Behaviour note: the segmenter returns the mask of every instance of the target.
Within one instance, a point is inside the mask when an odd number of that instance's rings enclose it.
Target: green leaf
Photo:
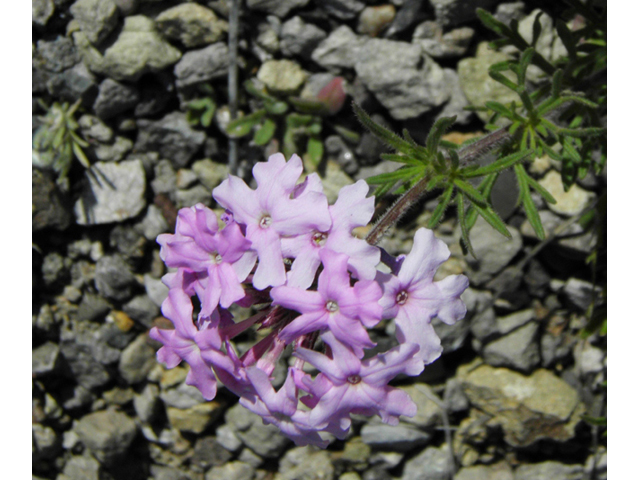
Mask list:
[[[606,128],[594,127],[588,127],[584,128],[558,128],[557,133],[581,138],[600,135],[606,132]]]
[[[377,184],[391,182],[396,182],[400,180],[407,180],[416,175],[424,172],[424,167],[402,167],[397,170],[390,172],[377,175],[367,178],[367,182],[371,184]]]
[[[265,101],[264,106],[268,113],[272,115],[281,115],[287,112],[289,107],[287,103],[282,101]]]
[[[236,137],[236,138],[245,136],[249,134],[255,125],[256,125],[262,120],[266,113],[266,110],[262,109],[253,113],[232,121],[227,125],[226,130],[227,134],[232,137]]]
[[[424,164],[418,160],[412,157],[406,155],[400,154],[392,154],[384,153],[380,155],[381,159],[400,163],[418,166],[424,166]]]
[[[458,189],[473,202],[480,205],[487,205],[487,203],[482,195],[470,184],[459,178],[454,178],[453,182]]]
[[[577,56],[576,48],[576,44],[573,38],[573,35],[565,23],[560,19],[556,19],[555,26],[558,34],[563,44],[568,52],[570,60],[576,60]]]
[[[501,218],[497,214],[489,205],[488,203],[483,206],[476,203],[474,203],[473,206],[484,219],[496,230],[507,238],[511,239],[512,237],[506,226]]]
[[[320,163],[322,159],[324,150],[323,143],[319,137],[311,136],[307,142],[307,147],[306,152],[309,158],[313,165],[317,167]]]
[[[522,164],[518,164],[514,168],[520,192],[520,195],[526,215],[534,230],[539,239],[543,240],[545,237],[545,232],[538,212],[532,199],[527,178],[528,176]]]
[[[519,151],[510,155],[501,158],[488,165],[474,168],[466,167],[459,172],[465,178],[473,178],[499,172],[508,168],[520,161],[525,159],[533,153],[532,150],[526,150],[524,151]]]
[[[344,127],[340,125],[332,125],[333,129],[345,140],[349,143],[354,144],[358,144],[361,138],[360,134],[354,131]]]
[[[535,180],[531,177],[527,175],[527,181],[530,187],[532,188],[542,196],[547,203],[552,204],[556,204],[557,202],[553,196],[543,187]]]
[[[74,142],[72,145],[73,151],[76,157],[85,168],[90,168],[90,163],[88,159],[78,144]]]
[[[257,145],[264,145],[269,142],[272,138],[275,132],[276,128],[276,124],[271,118],[267,118],[260,128],[255,132],[253,138],[253,142]]]
[[[526,79],[526,71],[530,64],[532,60],[535,53],[535,48],[529,47],[521,55],[519,64],[520,68],[518,74],[518,84],[524,86]],[[539,26],[539,17],[542,12],[540,12],[536,17],[536,21],[538,21]],[[534,25],[534,38],[533,45],[535,45],[535,22]]]
[[[430,191],[432,190],[442,182],[447,177],[444,175],[436,175],[430,179],[425,188],[426,191]]]
[[[317,100],[299,98],[297,97],[289,97],[288,100],[294,107],[298,111],[305,114],[324,115],[329,113],[327,107],[325,103]]]
[[[266,101],[277,102],[278,99],[268,94],[264,88],[259,88],[254,81],[254,79],[249,79],[243,83],[245,90],[251,95],[258,98]]]
[[[477,8],[476,13],[481,22],[488,28],[496,33],[501,36],[507,36],[511,33],[508,26],[494,18],[489,12],[481,8]]]
[[[491,101],[484,103],[489,109],[508,119],[515,121],[517,119],[522,121],[525,120],[503,104],[499,102]]]
[[[309,126],[313,122],[315,117],[311,115],[291,113],[286,116],[286,124],[293,128],[297,128]]]
[[[606,426],[607,424],[607,418],[603,416],[601,417],[595,417],[587,415],[582,415],[582,419],[588,423],[589,423],[595,426]]]
[[[415,150],[413,146],[389,130],[374,122],[365,111],[354,102],[353,101],[352,106],[356,115],[361,123],[366,128],[375,136],[385,144],[404,154],[409,155],[413,154]]]
[[[457,116],[453,116],[451,117],[442,117],[437,120],[432,127],[427,137],[425,145],[426,145],[427,155],[431,156],[436,154],[438,147],[441,138],[448,128],[449,128],[455,123]]]
[[[493,79],[497,81],[513,91],[518,92],[518,85],[516,84],[500,73],[493,71],[489,71],[489,76]]]
[[[458,215],[459,223],[461,228],[462,238],[464,245],[469,253],[475,258],[476,258],[475,252],[474,252],[470,241],[468,225],[466,219],[464,205],[464,199],[462,194],[458,193],[457,197]]]
[[[211,124],[213,120],[216,110],[217,105],[213,102],[212,101],[208,108],[206,108],[201,117],[201,124],[205,127],[209,127]]]
[[[439,202],[427,224],[427,228],[432,229],[436,227],[450,202],[453,193],[454,187],[453,182],[446,187],[440,198]]]
[[[544,12],[540,11],[536,16],[534,20],[533,28],[533,32],[532,45],[534,48],[540,36],[542,29],[540,18]]]

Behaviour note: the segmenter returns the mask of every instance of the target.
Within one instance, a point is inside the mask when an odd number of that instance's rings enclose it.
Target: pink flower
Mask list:
[[[295,154],[287,163],[282,153],[270,156],[268,162],[257,163],[252,170],[258,186],[256,190],[250,189],[243,180],[232,175],[213,190],[213,196],[218,203],[232,212],[235,221],[246,226],[246,236],[252,243],[252,247],[257,251],[259,263],[253,278],[253,286],[260,291],[268,286],[284,285],[286,278],[280,241],[282,236],[293,236],[315,231],[326,231],[331,224],[326,197],[321,192],[311,191],[297,198],[290,198],[302,170],[302,160]]]
[[[352,346],[359,356],[363,356],[363,348],[370,348],[375,345],[370,339],[364,327],[372,328],[381,320],[382,309],[378,302],[382,293],[376,281],[359,281],[351,288],[347,267],[349,256],[323,248],[319,253],[324,269],[319,277],[317,291],[310,291],[295,287],[283,286],[272,288],[271,293],[273,303],[302,313],[284,328],[279,335],[288,344],[295,338],[311,332],[329,330],[340,340]]]
[[[431,324],[431,319],[436,316],[449,325],[463,318],[466,313],[466,307],[459,297],[468,286],[468,279],[462,275],[450,276],[438,282],[433,282],[434,275],[439,266],[449,258],[450,253],[445,243],[435,238],[433,232],[421,227],[415,234],[412,250],[403,261],[397,276],[384,274],[379,274],[378,278],[384,289],[384,293],[380,303],[384,309],[383,318],[395,318],[396,334],[399,342],[403,343],[407,342],[416,343],[420,346],[419,354],[425,363],[432,363],[442,352],[440,340]]]
[[[326,232],[314,231],[281,240],[285,256],[295,258],[288,276],[287,285],[306,289],[312,284],[318,267],[321,263],[319,254],[322,249],[328,249],[349,255],[348,263],[349,269],[354,272],[359,279],[371,280],[375,278],[377,265],[380,259],[380,251],[377,247],[369,245],[366,241],[353,236],[352,231],[357,227],[367,225],[373,215],[375,207],[375,197],[366,198],[369,188],[363,179],[356,183],[342,188],[334,205],[330,206],[329,210],[332,222],[331,226]]]
[[[342,426],[351,422],[347,417],[349,413],[369,415],[377,414],[387,423],[394,425],[398,423],[400,415],[413,416],[417,413],[417,407],[408,395],[401,390],[388,386],[388,382],[399,374],[418,375],[424,368],[424,363],[415,355],[419,349],[418,345],[406,343],[390,350],[384,354],[362,361],[345,345],[328,333],[323,335],[323,339],[331,348],[332,358],[315,351],[301,348],[296,350],[294,355],[308,362],[321,372],[310,386],[310,391],[316,400],[308,404],[313,405],[310,416],[310,424],[316,426],[323,426],[340,419]]]
[[[176,234],[163,234],[158,237],[158,242],[161,246],[160,256],[169,267],[182,268],[195,274],[191,278],[193,288],[202,302],[202,316],[209,316],[219,303],[223,308],[227,308],[233,303],[243,298],[245,294],[241,284],[246,278],[255,264],[256,254],[249,250],[252,244],[242,234],[237,224],[231,223],[219,232],[215,213],[200,203],[193,207],[181,209],[178,215]]]

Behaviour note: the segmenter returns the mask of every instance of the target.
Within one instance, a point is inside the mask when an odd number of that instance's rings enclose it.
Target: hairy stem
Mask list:
[[[239,4],[240,0],[231,0],[229,22],[229,56],[228,87],[230,118],[231,122],[237,117],[238,63],[237,59],[238,41],[239,17]],[[228,165],[230,174],[235,174],[237,169],[237,140],[229,137],[229,152]]]
[[[367,236],[366,241],[372,245],[376,245],[387,230],[398,222],[402,217],[426,192],[425,188],[429,180],[429,177],[423,177],[391,206],[383,216],[377,222]],[[506,128],[501,128],[484,136],[479,140],[462,148],[459,152],[460,166],[462,167],[473,161],[476,161],[493,150],[497,147],[506,143],[512,139],[512,135],[508,132]]]

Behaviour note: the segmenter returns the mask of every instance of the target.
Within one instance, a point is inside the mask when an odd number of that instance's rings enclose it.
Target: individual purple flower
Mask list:
[[[193,288],[202,302],[202,315],[209,316],[219,303],[224,309],[246,296],[241,284],[247,277],[255,263],[256,253],[250,249],[252,243],[243,236],[238,225],[233,222],[220,231],[215,213],[200,203],[193,207],[181,209],[178,214],[176,234],[163,234],[158,237],[158,242],[161,246],[161,257],[169,267],[186,269],[196,274],[191,277]]]
[[[363,179],[354,184],[343,187],[340,191],[335,204],[329,207],[332,223],[330,228],[326,231],[313,231],[293,237],[281,239],[284,256],[295,258],[287,278],[287,285],[303,288],[308,288],[313,282],[317,269],[321,262],[319,253],[324,248],[349,255],[348,267],[360,280],[374,280],[376,273],[376,267],[380,259],[380,251],[377,247],[369,245],[366,241],[353,236],[352,232],[354,228],[367,225],[373,215],[375,207],[375,197],[366,197],[369,190],[368,186]],[[308,189],[300,195],[303,197]]]
[[[311,427],[309,423],[309,412],[298,409],[297,389],[294,382],[292,369],[290,369],[284,384],[276,393],[267,374],[256,366],[246,368],[246,373],[256,392],[255,396],[241,398],[240,403],[249,410],[261,416],[265,424],[272,424],[276,426],[299,446],[308,445],[315,445],[325,449],[330,441],[322,439],[316,428]]]
[[[295,351],[294,355],[308,362],[320,371],[309,389],[315,400],[307,405],[313,405],[309,419],[311,425],[321,427],[340,418],[343,424],[349,424],[348,414],[379,415],[384,422],[393,425],[398,424],[400,415],[413,416],[417,413],[417,407],[408,394],[399,389],[388,386],[388,382],[400,373],[415,376],[422,372],[424,364],[416,354],[419,349],[418,345],[407,343],[403,344],[375,357],[362,361],[345,345],[327,332],[321,336],[331,348],[332,358],[312,350],[300,348]]]
[[[254,287],[261,290],[269,286],[277,286],[285,283],[286,277],[280,240],[282,236],[293,236],[315,231],[326,231],[331,224],[326,197],[320,192],[310,191],[297,198],[290,198],[302,170],[302,160],[295,154],[287,163],[282,154],[273,154],[268,161],[256,164],[252,170],[257,183],[257,190],[250,189],[242,179],[231,175],[213,190],[213,196],[218,203],[232,212],[235,221],[246,226],[246,236],[252,243],[253,248],[257,251],[259,262],[253,278]]]
[[[297,337],[315,331],[329,330],[340,340],[352,346],[360,357],[364,355],[363,348],[371,348],[376,345],[371,341],[365,328],[374,326],[381,320],[382,308],[378,303],[382,293],[376,281],[358,281],[351,287],[349,274],[347,270],[348,256],[323,248],[319,253],[324,268],[319,277],[317,291],[310,291],[295,287],[283,286],[272,288],[271,293],[273,303],[303,313],[280,331],[279,335],[287,344]]]
[[[468,279],[462,275],[449,276],[439,282],[433,282],[434,275],[439,266],[449,258],[450,253],[445,243],[435,237],[431,230],[420,228],[415,234],[413,247],[402,263],[397,275],[378,274],[384,289],[384,294],[380,302],[384,309],[383,318],[395,318],[397,340],[401,343],[407,342],[416,343],[420,346],[419,354],[425,363],[432,363],[442,352],[440,340],[431,324],[431,319],[437,317],[447,324],[452,324],[463,318],[466,313],[466,307],[460,297],[469,284]]]
[[[161,329],[157,327],[151,328],[150,337],[164,344],[157,352],[158,361],[165,364],[168,368],[174,368],[184,360],[190,367],[186,380],[186,384],[196,386],[207,400],[213,399],[216,394],[216,378],[210,363],[205,362],[202,353],[207,351],[209,358],[225,363],[224,355],[219,351],[222,343],[217,327],[219,322],[216,311],[203,330],[198,330],[192,319],[193,309],[190,297],[183,291],[179,289],[171,289],[162,306],[163,315],[172,321],[175,327],[173,330]]]

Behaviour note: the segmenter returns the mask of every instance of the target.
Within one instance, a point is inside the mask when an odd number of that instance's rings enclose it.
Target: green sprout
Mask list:
[[[75,113],[80,105],[81,99],[71,106],[67,103],[60,104],[57,102],[53,103],[44,116],[40,117],[42,123],[36,130],[33,137],[32,164],[38,168],[51,169],[59,175],[57,180],[59,184],[65,180],[70,169],[74,156],[86,169],[90,169],[90,163],[83,150],[89,144],[77,134],[79,126],[74,117]]]

